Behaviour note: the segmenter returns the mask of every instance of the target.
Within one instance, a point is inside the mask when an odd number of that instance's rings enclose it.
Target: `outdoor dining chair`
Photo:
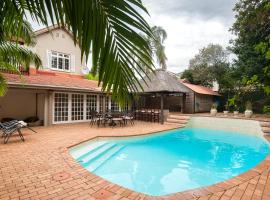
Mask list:
[[[127,125],[128,123],[129,121],[131,125],[134,125],[134,114],[132,113],[125,113],[123,117],[124,121],[124,124]]]

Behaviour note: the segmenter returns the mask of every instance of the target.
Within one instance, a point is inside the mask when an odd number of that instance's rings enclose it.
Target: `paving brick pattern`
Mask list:
[[[26,140],[24,143],[20,141],[18,136],[13,136],[8,144],[4,145],[1,140],[0,147],[0,199],[57,199],[83,199],[92,200],[97,199],[120,200],[150,200],[154,199],[159,200],[165,199],[172,200],[192,199],[205,200],[226,200],[230,199],[235,200],[239,199],[270,200],[270,156],[256,167],[241,175],[223,182],[207,187],[183,192],[161,197],[154,197],[135,192],[107,181],[85,170],[77,163],[73,159],[68,152],[68,147],[72,146],[84,141],[100,136],[126,136],[143,134],[176,128],[178,126],[169,124],[163,125],[140,122],[136,122],[136,125],[122,128],[101,128],[91,127],[87,124],[62,125],[47,127],[40,127],[36,128],[37,134],[27,130],[23,130]]]

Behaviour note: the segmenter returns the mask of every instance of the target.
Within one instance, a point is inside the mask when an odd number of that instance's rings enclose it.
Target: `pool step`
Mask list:
[[[270,122],[260,122],[261,127],[265,128],[263,127],[269,127],[270,129]]]
[[[266,134],[270,134],[270,127],[262,127],[262,131]]]
[[[76,148],[76,147],[71,150],[70,152],[72,156],[76,159],[82,159],[83,157],[84,156],[93,151],[94,151],[104,145],[108,143],[105,141],[97,141],[92,144],[90,146],[88,143],[80,145],[80,148]]]
[[[184,128],[185,126],[186,125],[175,123],[165,122],[166,125],[175,125],[173,126],[177,125],[177,128]]]
[[[114,146],[114,147],[109,149],[101,155],[100,155],[94,160],[92,161],[94,162],[90,162],[86,168],[88,170],[92,172],[93,172],[97,169],[108,160],[114,155],[125,147],[124,145],[117,145],[119,146]]]
[[[167,121],[167,122],[172,123],[186,124],[188,121],[186,120],[176,119],[172,118],[168,118]]]
[[[261,129],[265,136],[266,135],[270,135],[270,122],[266,121],[260,121],[260,123]]]
[[[179,115],[175,115],[171,114],[170,113],[169,118],[174,119],[185,120],[189,120],[190,118],[190,116]]]
[[[84,155],[77,160],[81,163],[81,164],[86,165],[90,162],[94,160],[98,157],[103,154],[110,149],[116,146],[116,144],[112,143],[107,143],[103,145]]]
[[[182,127],[184,127],[188,122],[190,118],[189,116],[180,115],[176,115],[170,114],[167,119],[166,124],[175,124],[173,125],[177,124],[181,126]]]

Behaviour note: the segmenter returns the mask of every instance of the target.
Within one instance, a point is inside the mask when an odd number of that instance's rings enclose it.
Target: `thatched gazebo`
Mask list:
[[[160,69],[156,70],[156,71],[149,74],[148,75],[149,78],[145,77],[145,79],[140,81],[140,83],[142,86],[143,90],[139,90],[139,94],[143,96],[144,95],[154,95],[160,97],[161,122],[163,125],[164,121],[164,96],[172,94],[181,94],[183,98],[182,103],[182,109],[184,110],[186,95],[189,91],[177,78],[174,74],[164,70]]]

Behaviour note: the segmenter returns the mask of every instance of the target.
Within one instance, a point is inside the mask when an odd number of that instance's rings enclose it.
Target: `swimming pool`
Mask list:
[[[132,137],[121,139],[103,139],[87,142],[70,149],[71,155],[87,170],[111,182],[136,191],[151,195],[157,196],[164,195],[210,185],[231,178],[244,172],[254,167],[266,157],[270,151],[270,147],[268,143],[264,138],[257,136],[225,131],[206,129],[190,128],[178,129],[148,136]]]

